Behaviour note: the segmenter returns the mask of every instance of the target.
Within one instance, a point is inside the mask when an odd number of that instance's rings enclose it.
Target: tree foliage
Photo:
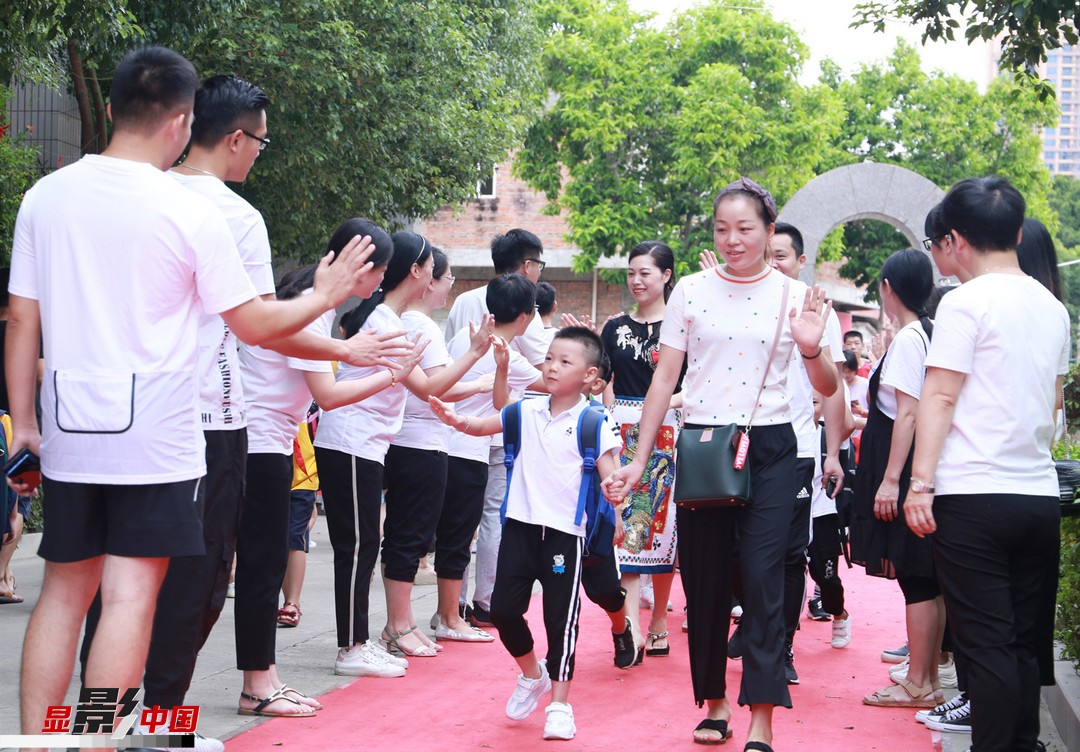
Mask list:
[[[37,176],[37,153],[35,149],[22,143],[20,134],[10,133],[10,124],[6,122],[6,104],[9,94],[7,90],[0,86],[0,266],[7,266],[10,260],[15,221],[20,203],[25,192],[32,184]]]
[[[823,156],[819,145],[838,135],[841,116],[835,96],[824,87],[804,88],[795,80],[808,52],[791,27],[772,18],[757,0],[742,3],[749,9],[732,9],[715,0],[675,16],[665,28],[657,28],[622,0],[548,0],[541,11],[545,27],[552,29],[543,49],[544,76],[554,96],[543,116],[530,128],[515,165],[518,173],[550,199],[552,210],[567,209],[571,241],[583,250],[575,262],[579,269],[592,269],[598,257],[618,254],[644,238],[657,237],[673,242],[685,264],[709,241],[712,214],[707,209],[717,189],[741,174],[753,176],[784,199],[815,174]]]
[[[312,258],[341,219],[365,215],[387,224],[400,224],[473,196],[480,167],[504,160],[542,101],[535,61],[540,31],[533,15],[534,0],[420,0],[403,4],[389,0],[193,0],[181,3],[152,0],[92,0],[70,4],[112,10],[129,20],[130,40],[169,46],[192,58],[201,74],[235,73],[264,88],[274,103],[268,114],[272,146],[262,155],[242,190],[265,215],[276,252],[298,258]],[[114,65],[130,45],[118,45],[99,24],[53,24],[34,15],[35,24],[52,29],[53,55],[61,41],[77,40],[75,51],[87,72],[84,120],[84,149],[95,152],[105,144],[104,122],[96,116],[94,81],[105,87]],[[75,93],[79,95],[79,75],[71,65]],[[30,7],[47,6],[39,0],[28,0]]]
[[[1005,77],[993,80],[983,95],[973,82],[939,72],[927,74],[922,71],[918,54],[911,45],[901,40],[885,62],[861,66],[851,77],[844,77],[833,63],[823,64],[822,81],[843,101],[846,114],[841,136],[832,146],[827,162],[829,168],[864,160],[900,165],[921,174],[945,190],[962,178],[999,175],[1008,179],[1026,196],[1029,214],[1042,220],[1054,234],[1059,222],[1048,200],[1052,179],[1042,160],[1040,129],[1057,122],[1058,112],[1056,101],[1040,100],[1034,92]],[[870,298],[876,297],[875,281],[881,264],[890,252],[909,245],[901,235],[881,224],[853,223],[844,228],[845,260],[841,275],[867,287]]]
[[[1080,15],[1080,4],[1074,0],[1012,0],[1006,3],[995,0],[874,0],[857,4],[855,25],[871,24],[878,32],[883,31],[887,19],[905,20],[923,28],[922,41],[953,41],[962,28],[963,37],[969,44],[978,39],[1001,42],[1000,65],[1003,69],[1016,71],[1016,82],[1033,84],[1040,99],[1053,98],[1053,87],[1038,78],[1037,65],[1046,60],[1046,50],[1078,42],[1077,19]]]

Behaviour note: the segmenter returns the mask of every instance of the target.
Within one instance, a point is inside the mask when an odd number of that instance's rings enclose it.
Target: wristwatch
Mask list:
[[[920,480],[912,478],[910,485],[910,491],[914,493],[923,494],[930,494],[932,495],[936,493],[935,485],[932,483],[927,484]]]

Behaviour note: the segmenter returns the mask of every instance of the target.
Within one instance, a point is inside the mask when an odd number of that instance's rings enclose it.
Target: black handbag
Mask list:
[[[1061,513],[1063,517],[1075,516],[1080,515],[1080,502],[1077,498],[1078,490],[1080,490],[1080,461],[1068,459],[1055,460],[1055,466],[1058,478]]]
[[[789,280],[785,279],[776,331],[748,425],[729,424],[721,426],[706,426],[684,425],[676,445],[676,469],[673,493],[674,504],[691,510],[746,505],[751,500],[751,471],[749,453],[750,429],[767,376],[769,367],[777,348],[787,311],[789,286]]]

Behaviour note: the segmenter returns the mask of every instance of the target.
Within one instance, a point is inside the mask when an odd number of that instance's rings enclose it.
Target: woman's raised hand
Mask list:
[[[832,309],[832,302],[825,299],[825,292],[817,285],[807,290],[801,312],[792,307],[789,314],[792,336],[801,352],[817,349],[825,328],[826,321]]]
[[[478,327],[470,322],[470,345],[472,350],[479,355],[483,355],[491,345],[493,333],[494,321],[494,317],[490,314],[485,314]]]
[[[714,251],[710,249],[705,249],[699,253],[699,262],[700,268],[704,271],[710,269],[719,267],[719,261]]]
[[[493,335],[490,338],[493,349],[493,356],[497,368],[505,368],[509,365],[510,353],[509,344],[504,338]]]

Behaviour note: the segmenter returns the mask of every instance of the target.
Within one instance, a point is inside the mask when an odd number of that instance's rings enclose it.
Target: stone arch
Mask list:
[[[841,224],[858,219],[873,219],[889,223],[905,236],[913,248],[921,249],[925,215],[944,197],[944,193],[936,184],[915,172],[899,166],[865,162],[836,168],[815,178],[797,191],[783,207],[777,220],[790,223],[799,229],[804,238],[807,263],[800,276],[802,281],[812,285],[819,245],[828,233]],[[935,264],[935,276],[939,276]]]

